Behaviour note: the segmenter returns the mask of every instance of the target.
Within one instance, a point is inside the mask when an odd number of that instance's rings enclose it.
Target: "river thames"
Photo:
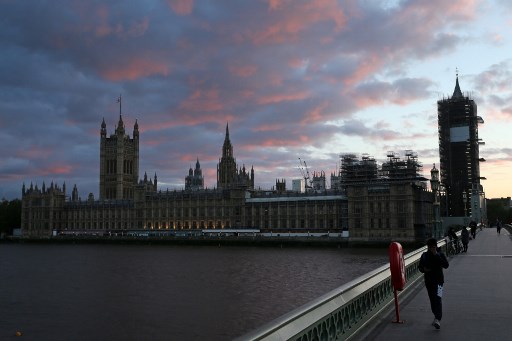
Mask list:
[[[387,249],[262,247],[149,245],[25,244],[0,244],[0,340],[16,339],[15,332],[22,331],[24,340],[229,340],[246,333],[388,262]]]

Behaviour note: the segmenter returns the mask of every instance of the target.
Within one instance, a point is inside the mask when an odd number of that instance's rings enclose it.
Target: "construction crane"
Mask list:
[[[300,171],[305,183],[305,189],[312,188],[311,183],[312,185],[312,179],[311,181],[309,171],[305,161],[301,160],[300,156],[299,159],[298,157],[300,166],[299,167],[299,171]]]

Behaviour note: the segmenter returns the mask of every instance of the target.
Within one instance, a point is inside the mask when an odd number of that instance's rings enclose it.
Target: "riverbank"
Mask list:
[[[369,248],[387,248],[390,242],[350,242],[348,238],[326,237],[274,237],[236,236],[206,237],[202,236],[172,237],[129,237],[123,236],[109,237],[87,236],[72,237],[68,236],[61,237],[33,238],[7,237],[0,241],[6,243],[31,243],[54,244],[117,244],[168,245],[219,246],[281,247],[311,247],[344,248],[351,247],[356,248],[360,247]],[[424,245],[417,243],[401,243],[405,249],[413,249]]]

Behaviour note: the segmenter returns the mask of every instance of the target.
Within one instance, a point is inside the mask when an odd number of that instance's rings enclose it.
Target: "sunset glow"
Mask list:
[[[339,168],[340,153],[368,154],[383,162],[388,151],[414,150],[424,166],[423,173],[428,179],[431,166],[439,163],[436,101],[452,95],[457,72],[462,92],[474,99],[485,123],[479,126],[480,155],[487,160],[480,165],[487,198],[512,196],[512,182],[507,179],[512,158],[508,137],[512,128],[512,35],[512,5],[505,1],[457,0],[354,1],[314,0],[211,1],[173,0],[146,3],[65,1],[54,7],[45,2],[5,1],[0,3],[1,53],[0,60],[0,198],[19,198],[23,184],[64,183],[71,189],[76,182],[81,198],[91,193],[98,197],[100,125],[104,118],[109,136],[114,133],[119,120],[119,105],[115,100],[122,94],[122,118],[129,135],[137,118],[140,134],[140,176],[157,174],[162,190],[182,188],[189,168],[199,158],[207,187],[216,187],[216,173],[227,123],[237,163],[255,169],[255,187],[271,189],[277,179],[286,179],[288,189],[292,180],[300,177],[297,158],[306,160],[311,172],[324,171],[327,175]]]

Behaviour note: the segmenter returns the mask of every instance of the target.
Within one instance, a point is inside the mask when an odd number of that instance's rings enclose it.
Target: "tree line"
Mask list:
[[[0,235],[12,235],[13,229],[21,227],[21,200],[17,199],[10,201],[3,199],[0,204]]]
[[[489,226],[494,226],[497,218],[503,223],[508,224],[512,224],[512,211],[509,206],[509,200],[487,200],[487,215]]]

